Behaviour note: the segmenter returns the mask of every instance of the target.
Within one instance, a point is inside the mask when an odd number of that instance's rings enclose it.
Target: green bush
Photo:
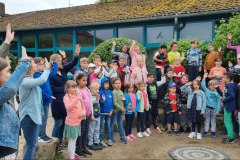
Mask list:
[[[127,45],[128,49],[129,49],[132,43],[132,40],[127,38],[114,38],[107,40],[97,46],[89,56],[88,58],[91,63],[93,60],[94,55],[99,55],[102,59],[102,61],[108,62],[112,60],[114,56],[113,55],[111,52],[112,46],[113,39],[114,40],[116,40],[117,44],[115,48],[115,51],[120,52],[121,48],[123,45]],[[144,53],[145,55],[145,49],[141,44],[137,43],[137,44],[140,48],[143,54]]]
[[[228,50],[227,47],[227,34],[230,33],[232,34],[232,45],[239,45],[240,43],[240,28],[239,30],[240,22],[240,13],[236,13],[227,21],[223,19],[220,21],[220,25],[215,27],[215,33],[216,31],[215,37],[213,41],[213,43],[215,46],[215,48],[222,47],[223,57],[224,57],[223,61],[223,65],[227,67],[227,63],[230,59],[232,62],[236,62],[236,54],[235,50]]]

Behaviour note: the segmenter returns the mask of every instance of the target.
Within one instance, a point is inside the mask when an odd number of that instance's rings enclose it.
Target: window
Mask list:
[[[173,26],[153,26],[151,27],[147,27],[147,43],[161,43],[169,41],[173,39]]]
[[[72,46],[73,42],[72,44],[73,40],[73,38],[72,33],[65,33],[61,34],[57,34],[57,47],[63,47]]]
[[[34,58],[35,56],[36,58],[36,53],[34,52],[27,52],[27,55]]]
[[[96,30],[96,43],[97,45],[103,42],[108,39],[112,38],[113,36],[113,30],[111,29],[108,29],[104,30]]]
[[[38,47],[41,48],[53,48],[53,34],[39,34],[38,39]]]
[[[210,20],[210,22],[187,22],[185,27],[180,31],[180,38],[185,38],[198,39],[203,40],[208,42],[212,40],[212,30],[213,24]]]
[[[68,62],[72,61],[73,57],[73,51],[71,50],[67,50],[69,51],[65,51],[67,60],[68,60]],[[80,54],[82,54],[81,52]]]
[[[144,42],[143,41],[142,38],[143,40],[143,28],[141,27],[134,27],[132,28],[119,28],[118,33],[118,37],[124,37],[138,41],[140,43]]]
[[[43,58],[45,58],[45,57],[49,60],[51,55],[54,53],[50,51],[48,52],[39,52],[39,56]]]
[[[33,35],[23,35],[22,40],[22,45],[27,48],[35,48],[35,36]]]
[[[94,46],[94,32],[92,31],[82,31],[78,32],[77,36],[79,45],[82,46]]]
[[[17,38],[16,35],[11,43],[10,50],[17,50]]]

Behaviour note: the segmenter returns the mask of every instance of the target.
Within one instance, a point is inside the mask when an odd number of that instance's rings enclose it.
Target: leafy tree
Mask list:
[[[108,62],[112,60],[114,56],[113,55],[111,52],[112,47],[113,43],[112,45],[113,40],[116,40],[117,44],[115,48],[115,51],[120,51],[122,46],[125,45],[126,45],[129,49],[132,43],[132,40],[127,38],[113,38],[108,40],[107,40],[97,46],[93,51],[88,58],[91,62],[92,62],[94,55],[101,55],[99,56],[103,59],[101,60]],[[141,48],[142,53],[145,53],[145,48],[139,43],[136,44]]]
[[[227,49],[227,34],[230,33],[232,34],[232,45],[239,45],[240,43],[240,38],[239,40],[240,34],[240,28],[239,30],[240,22],[240,13],[234,13],[232,17],[227,21],[224,19],[223,18],[220,22],[220,25],[215,27],[215,31],[216,33],[213,43],[215,46],[215,48],[222,47],[223,57],[223,65],[226,66],[228,61],[236,62],[236,52],[233,50],[231,50]]]

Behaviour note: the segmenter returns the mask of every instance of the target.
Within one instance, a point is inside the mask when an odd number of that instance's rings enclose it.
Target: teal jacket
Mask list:
[[[126,100],[125,99],[124,104],[125,114],[132,114],[133,113],[133,109],[131,97],[130,97],[129,93],[125,93],[124,96]],[[139,107],[139,103],[137,94],[135,94],[136,102],[136,111],[138,111]],[[130,103],[131,104],[129,109],[128,107],[129,102]]]
[[[219,112],[221,108],[220,106],[221,102],[221,97],[218,93],[217,91],[212,91],[206,87],[206,81],[204,78],[201,83],[201,85],[206,95],[206,106],[216,109]]]

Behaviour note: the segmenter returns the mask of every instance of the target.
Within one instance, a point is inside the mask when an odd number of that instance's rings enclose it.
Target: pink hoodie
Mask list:
[[[130,71],[131,70],[132,72],[134,68],[137,67],[137,59],[138,59],[142,58],[143,60],[143,67],[147,68],[146,67],[146,56],[144,54],[138,53],[135,51],[135,47],[133,44],[130,49],[131,63]]]
[[[130,81],[133,85],[137,86],[135,85],[138,85],[139,82],[143,82],[146,83],[147,81],[147,77],[148,71],[147,73],[146,67],[139,68],[141,67],[136,66],[133,70],[130,77]]]
[[[80,124],[83,118],[84,120],[86,113],[85,108],[82,101],[81,95],[75,95],[66,94],[63,99],[67,113],[67,118],[66,116],[65,122],[66,124],[72,126],[76,126]]]

